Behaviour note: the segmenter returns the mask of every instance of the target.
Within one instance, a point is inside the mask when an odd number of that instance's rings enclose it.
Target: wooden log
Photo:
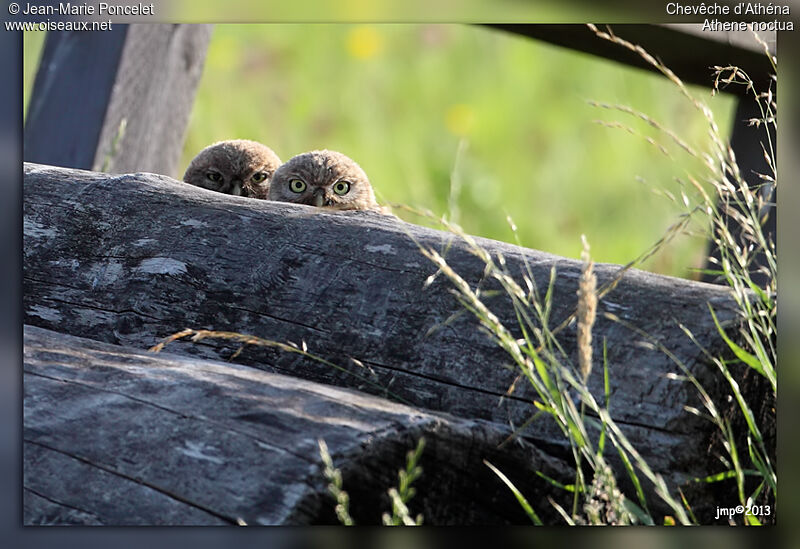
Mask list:
[[[545,496],[564,497],[534,473],[535,469],[567,481],[568,467],[529,444],[515,444],[499,451],[496,446],[511,433],[506,427],[479,420],[466,420],[419,410],[376,397],[236,365],[167,354],[156,354],[69,336],[33,327],[24,327],[24,443],[23,495],[25,524],[180,525],[234,524],[240,519],[251,525],[335,523],[334,500],[328,495],[317,441],[324,438],[351,499],[351,513],[358,524],[381,524],[381,512],[391,509],[386,489],[397,485],[397,470],[405,466],[405,454],[422,435],[427,442],[420,463],[424,474],[416,484],[418,495],[408,504],[414,514],[422,512],[428,524],[488,524],[529,523],[510,492],[482,462],[484,458],[502,469],[536,499],[545,516],[555,519]]]
[[[145,348],[186,327],[237,331],[280,341],[307,342],[309,351],[341,366],[341,371],[298,355],[274,349],[248,348],[235,360],[267,370],[398,398],[417,407],[519,427],[533,415],[535,392],[522,380],[506,395],[519,373],[505,367],[510,361],[452,295],[452,284],[441,276],[426,284],[436,268],[420,254],[418,244],[439,250],[472,287],[494,288],[484,277],[485,266],[458,237],[369,212],[328,212],[308,207],[222,195],[149,173],[117,176],[27,164],[24,172],[24,318],[26,323],[100,341]],[[684,373],[672,360],[680,361],[716,398],[724,384],[706,360],[701,347],[714,354],[724,348],[708,309],[713,307],[722,324],[737,327],[737,309],[726,288],[630,270],[598,305],[599,317],[593,332],[598,351],[606,342],[610,383],[610,412],[642,454],[673,488],[715,470],[708,454],[713,430],[710,423],[685,411],[686,406],[702,407],[694,388],[680,376]],[[510,273],[521,280],[527,268],[539,289],[546,288],[552,267],[557,273],[552,291],[551,327],[560,324],[574,311],[580,263],[572,260],[485,239],[475,240],[489,252],[503,255]],[[529,441],[570,454],[561,430],[545,416],[521,431]],[[223,341],[204,340],[203,344],[175,342],[168,351],[210,358],[228,358],[239,346]],[[521,336],[508,297],[486,294],[485,302],[517,337]],[[571,359],[575,360],[575,326],[570,324],[558,336]],[[620,274],[617,265],[596,265],[599,285],[610,282]],[[598,364],[588,380],[595,397],[603,400],[603,372]],[[655,345],[669,349],[671,358]]]
[[[212,29],[211,25],[134,24],[114,25],[110,32],[49,32],[34,85],[24,136],[24,158],[29,161],[84,169],[98,169],[119,173],[137,170],[176,175],[186,130]]]

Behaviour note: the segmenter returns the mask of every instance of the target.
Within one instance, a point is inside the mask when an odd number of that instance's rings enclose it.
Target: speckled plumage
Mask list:
[[[295,156],[278,168],[273,177],[268,196],[269,200],[296,203],[342,210],[371,210],[387,213],[376,202],[372,187],[366,174],[356,162],[339,152],[327,150],[315,150]]]
[[[278,156],[268,147],[258,142],[239,139],[218,142],[207,147],[198,153],[186,169],[183,178],[186,183],[222,193],[264,199],[268,196],[270,181],[281,162]]]

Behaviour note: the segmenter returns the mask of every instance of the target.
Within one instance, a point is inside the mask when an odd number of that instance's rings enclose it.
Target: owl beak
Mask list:
[[[241,196],[242,192],[242,185],[243,187],[242,181],[238,179],[235,179],[231,182],[232,184],[231,194],[235,196]]]
[[[314,206],[319,207],[323,207],[321,206],[325,205],[325,201],[324,190],[320,189],[320,190],[316,191],[313,198],[314,198]]]

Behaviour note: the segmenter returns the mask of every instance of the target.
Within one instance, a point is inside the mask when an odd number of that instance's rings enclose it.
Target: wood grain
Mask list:
[[[521,381],[511,395],[504,396],[517,376],[509,359],[462,308],[443,275],[426,285],[436,268],[420,254],[419,245],[439,250],[472,287],[494,288],[492,283],[483,279],[485,266],[459,237],[369,212],[325,212],[311,207],[226,196],[149,173],[119,176],[26,164],[24,203],[24,320],[29,324],[99,341],[143,349],[184,328],[238,331],[278,341],[306,342],[310,352],[342,367],[342,371],[298,355],[274,349],[247,348],[235,361],[269,371],[394,398],[418,408],[501,425],[520,426],[532,416],[534,392]],[[736,307],[725,288],[631,270],[624,274],[615,289],[600,301],[593,341],[607,345],[612,415],[653,468],[674,487],[709,471],[712,424],[685,411],[686,406],[702,407],[693,386],[681,378],[677,360],[716,397],[724,384],[699,347],[718,353],[723,346],[708,310],[711,305],[725,325],[736,328]],[[551,322],[554,327],[574,312],[579,262],[486,239],[475,240],[495,256],[501,252],[511,274],[521,280],[527,268],[542,292],[555,267]],[[538,418],[523,431],[525,438],[561,460],[570,454],[563,435],[553,421]],[[226,341],[206,340],[199,344],[178,341],[167,346],[168,352],[211,359],[228,359],[238,347]],[[517,338],[520,334],[509,298],[496,294],[485,301]],[[570,361],[575,352],[575,327],[570,325],[558,335]],[[596,365],[588,384],[597,399],[603,400],[602,368]],[[617,265],[596,265],[600,285],[619,274]],[[670,349],[670,357],[655,345]],[[683,330],[692,331],[696,344]]]
[[[405,465],[405,454],[423,436],[427,443],[421,463],[424,473],[411,508],[436,524],[498,524],[527,522],[510,493],[481,462],[487,458],[532,493],[560,496],[532,471],[539,470],[566,481],[567,467],[527,443],[500,451],[496,448],[511,430],[488,422],[430,413],[350,390],[327,386],[242,366],[116,346],[26,326],[24,365],[24,520],[25,524],[182,525],[234,524],[240,519],[251,525],[335,523],[334,502],[327,493],[317,441],[324,438],[352,500],[352,513],[358,524],[380,524],[380,513],[390,509],[386,489],[397,484],[397,470]]]

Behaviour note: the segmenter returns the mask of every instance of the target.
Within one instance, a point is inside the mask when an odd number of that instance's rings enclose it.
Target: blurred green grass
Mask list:
[[[587,234],[595,261],[625,263],[643,253],[675,222],[680,209],[652,189],[676,190],[675,177],[705,173],[701,166],[636,118],[591,106],[589,100],[630,106],[653,117],[701,151],[708,150],[707,123],[670,82],[660,76],[488,28],[464,25],[429,25],[262,24],[216,25],[186,138],[180,173],[168,174],[178,178],[194,154],[213,141],[234,138],[258,139],[271,147],[284,159],[316,147],[342,151],[362,164],[382,201],[432,210],[436,215],[448,214],[470,234],[514,242],[506,217],[514,219],[522,245],[569,257],[580,256],[580,234]],[[703,264],[706,242],[701,238],[681,237],[647,262],[644,269],[684,277]],[[722,95],[710,98],[710,90],[693,89],[714,111],[723,136],[729,133],[734,101]],[[25,76],[27,101],[42,33],[25,34]],[[665,145],[673,157],[667,157],[641,137],[596,123],[596,119],[621,122]],[[417,223],[425,221],[396,209],[400,216]]]
[[[23,32],[23,116],[27,115],[29,99],[38,67],[38,61],[43,47],[46,34],[45,32]]]

